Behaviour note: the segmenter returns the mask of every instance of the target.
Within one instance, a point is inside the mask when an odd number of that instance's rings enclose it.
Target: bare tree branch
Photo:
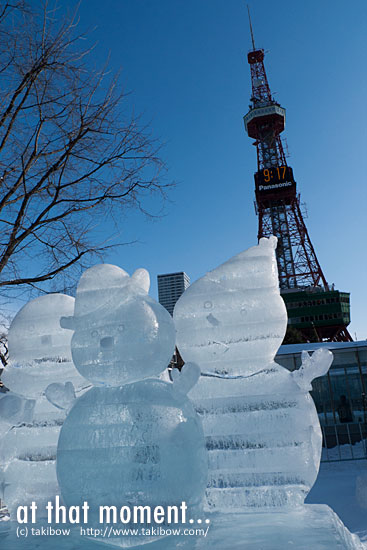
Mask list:
[[[28,287],[32,288],[48,281],[61,279],[63,285],[78,270],[88,265],[94,255],[99,256],[113,245],[96,242],[96,222],[103,226],[104,219],[121,217],[120,213],[133,208],[150,215],[145,206],[147,197],[154,193],[163,198],[168,185],[164,182],[165,167],[160,155],[160,146],[138,117],[129,114],[128,94],[123,93],[118,75],[111,75],[106,65],[96,72],[88,64],[88,55],[95,45],[81,49],[80,45],[85,37],[77,33],[77,12],[68,18],[59,14],[58,8],[49,9],[47,3],[40,11],[21,2],[0,5],[0,70],[3,84],[0,94],[0,278],[1,295],[6,295],[7,289]]]

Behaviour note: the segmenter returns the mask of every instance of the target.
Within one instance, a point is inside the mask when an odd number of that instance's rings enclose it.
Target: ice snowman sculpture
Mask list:
[[[284,337],[287,324],[286,308],[279,292],[275,250],[277,241],[275,237],[261,239],[259,244],[235,256],[191,285],[178,300],[173,314],[177,332],[177,346],[184,360],[196,362],[201,368],[202,376],[190,395],[202,417],[209,458],[209,478],[207,492],[207,501],[210,508],[221,510],[250,507],[292,506],[302,504],[317,476],[321,453],[322,435],[316,410],[309,392],[313,379],[326,373],[332,361],[332,352],[320,348],[311,356],[303,353],[303,364],[299,370],[291,372],[274,362],[274,357]]]
[[[74,307],[74,297],[56,293],[39,297],[27,303],[15,316],[10,327],[8,337],[10,362],[2,374],[2,380],[10,391],[3,396],[0,403],[1,419],[8,424],[7,431],[0,441],[1,479],[4,492],[3,498],[14,520],[17,505],[28,505],[34,500],[39,506],[38,517],[42,517],[45,504],[59,493],[56,474],[56,454],[59,431],[68,409],[75,397],[75,390],[81,391],[86,382],[77,372],[72,362],[70,349],[71,333],[60,327],[60,317],[72,314]]]
[[[68,506],[82,505],[85,500],[90,505],[89,526],[97,523],[96,513],[100,506],[115,506],[118,511],[123,506],[160,506],[180,504],[185,501],[190,509],[199,507],[204,495],[206,484],[207,460],[203,433],[200,421],[186,393],[200,376],[195,367],[191,368],[172,384],[153,377],[160,374],[168,365],[173,353],[175,344],[175,331],[172,318],[164,308],[147,294],[149,287],[149,273],[143,269],[137,270],[130,278],[124,270],[112,265],[105,264],[92,267],[82,275],[77,289],[74,316],[60,320],[63,326],[74,330],[71,345],[73,361],[79,372],[95,385],[74,404],[61,430],[57,454],[57,473],[63,499]]]

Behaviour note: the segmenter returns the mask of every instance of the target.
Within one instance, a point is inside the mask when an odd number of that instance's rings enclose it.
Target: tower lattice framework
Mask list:
[[[274,235],[278,237],[278,245],[276,250],[280,289],[288,310],[289,323],[299,330],[308,341],[318,340],[351,341],[352,339],[346,327],[349,322],[349,294],[336,291],[329,286],[319,263],[306,226],[292,168],[288,166],[280,133],[285,129],[285,109],[272,97],[264,65],[264,49],[256,49],[253,40],[253,48],[248,54],[251,73],[252,92],[250,110],[244,117],[245,127],[249,137],[253,138],[257,153],[257,171],[255,175],[255,206],[258,217],[258,238]],[[339,304],[337,309],[330,304]]]

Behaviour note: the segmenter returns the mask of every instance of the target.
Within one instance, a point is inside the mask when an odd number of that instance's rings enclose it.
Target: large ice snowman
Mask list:
[[[177,345],[184,361],[193,361],[200,366],[202,374],[199,382],[190,394],[202,416],[209,458],[209,476],[207,499],[210,508],[222,510],[250,507],[292,506],[301,504],[316,479],[320,461],[322,437],[316,410],[309,392],[312,379],[326,373],[332,361],[332,353],[325,349],[319,349],[311,357],[305,352],[301,369],[291,373],[273,360],[284,337],[287,324],[286,308],[279,292],[277,267],[275,255],[276,237],[262,238],[259,244],[235,256],[191,285],[178,300],[173,314],[177,332]]]
[[[85,500],[90,505],[89,526],[97,523],[96,511],[102,506],[116,506],[117,510],[124,506],[160,506],[180,504],[184,500],[193,511],[200,506],[206,487],[207,460],[203,433],[200,420],[186,394],[199,377],[198,367],[191,366],[172,384],[153,377],[159,375],[168,365],[173,353],[175,344],[175,331],[172,318],[164,308],[147,294],[149,287],[149,273],[141,268],[130,277],[124,270],[112,265],[104,264],[92,267],[83,274],[77,289],[74,315],[61,320],[63,326],[74,330],[71,345],[73,361],[79,372],[95,385],[74,404],[61,430],[57,454],[57,472],[63,498],[67,505],[82,505]]]
[[[27,303],[15,316],[10,327],[8,337],[10,362],[2,374],[2,381],[11,390],[3,395],[0,404],[1,423],[8,428],[0,443],[1,470],[0,475],[4,492],[3,497],[13,519],[18,505],[27,505],[36,500],[38,507],[38,518],[45,513],[45,504],[59,493],[56,474],[56,453],[59,431],[68,409],[75,397],[75,391],[80,392],[87,384],[75,369],[71,357],[70,346],[71,336],[70,331],[60,328],[60,317],[71,314],[74,308],[74,298],[61,294],[55,293],[36,298]]]

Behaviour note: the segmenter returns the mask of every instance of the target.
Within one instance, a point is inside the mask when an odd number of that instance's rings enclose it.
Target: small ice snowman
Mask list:
[[[71,337],[70,331],[60,328],[60,317],[72,314],[74,307],[74,298],[61,294],[55,293],[42,296],[28,302],[15,316],[10,327],[8,337],[10,362],[2,374],[2,380],[9,390],[0,401],[1,419],[9,426],[1,440],[0,453],[2,468],[1,475],[4,492],[3,497],[13,520],[18,505],[27,505],[36,500],[39,509],[38,517],[45,513],[44,505],[59,492],[56,474],[56,453],[59,431],[68,409],[75,398],[75,388],[77,392],[87,385],[85,381],[76,371],[71,359],[70,345]]]
[[[196,366],[190,365],[170,384],[155,377],[167,368],[175,347],[175,331],[173,321],[168,312],[149,295],[149,273],[143,269],[137,270],[131,277],[117,266],[102,264],[90,268],[82,275],[77,289],[74,316],[61,319],[61,325],[74,331],[71,344],[73,361],[78,371],[95,386],[75,402],[61,430],[57,454],[57,473],[63,499],[68,506],[82,505],[85,500],[90,505],[89,526],[99,523],[96,514],[100,506],[115,506],[119,511],[122,506],[160,506],[180,504],[184,500],[190,509],[199,508],[205,491],[207,466],[207,458],[200,420],[186,394],[197,381],[200,373]],[[137,536],[133,541],[126,538],[115,543],[132,545],[137,543]]]
[[[316,351],[310,356],[304,352],[302,368],[291,373],[273,360],[283,340],[287,324],[286,308],[279,291],[277,267],[275,255],[276,237],[261,238],[259,244],[235,256],[194,283],[179,298],[174,310],[174,319],[177,332],[177,346],[184,360],[197,363],[201,367],[202,376],[190,395],[202,417],[209,458],[209,474],[207,501],[210,508],[220,510],[301,505],[315,480],[319,469],[322,438],[317,412],[309,392],[313,379],[326,373],[332,361],[332,353],[324,348]]]

